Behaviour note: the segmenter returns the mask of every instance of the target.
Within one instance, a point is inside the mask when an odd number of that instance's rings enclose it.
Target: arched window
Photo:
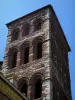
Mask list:
[[[18,40],[19,36],[19,29],[15,29],[12,33],[12,41]]]
[[[27,92],[28,86],[27,81],[24,79],[26,78],[22,78],[18,83],[18,88],[20,91],[22,93],[27,96]]]
[[[40,30],[41,28],[42,20],[40,19],[36,19],[34,22],[34,31]]]
[[[16,67],[17,59],[17,50],[16,49],[12,49],[14,50],[10,51],[9,58],[9,63],[8,61],[9,65],[9,68],[13,68]]]
[[[29,62],[29,45],[27,43],[26,45],[24,44],[21,49],[21,64],[25,64]]]
[[[35,99],[43,97],[42,96],[42,79],[43,77],[39,74],[35,75],[34,74],[30,81],[31,87],[31,98],[32,100]]]
[[[25,23],[23,26],[23,29],[22,36],[25,36],[29,34],[29,27],[30,27],[29,23]]]
[[[38,59],[42,58],[42,46],[43,42],[42,39],[36,39],[32,42],[35,42],[33,44],[34,48],[33,46],[34,59]]]

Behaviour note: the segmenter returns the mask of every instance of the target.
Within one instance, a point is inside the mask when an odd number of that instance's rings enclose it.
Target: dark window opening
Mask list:
[[[22,36],[25,36],[29,34],[29,24],[28,23],[24,25],[23,28],[23,32]]]
[[[19,30],[15,30],[12,35],[12,41],[18,40],[19,34]]]
[[[42,95],[42,84],[40,79],[36,81],[35,86],[35,99],[38,98],[40,98]]]
[[[29,61],[29,47],[26,47],[24,53],[24,64],[28,63]]]
[[[41,28],[41,19],[37,19],[34,24],[35,26],[34,27],[34,31],[40,30]]]
[[[17,40],[18,38],[18,32],[19,31],[15,32],[14,39]]]
[[[42,56],[42,42],[39,42],[37,45],[37,59],[41,58]]]
[[[12,68],[16,67],[17,56],[17,52],[14,52],[12,56]]]
[[[25,94],[27,97],[27,84],[25,82],[21,88],[21,92]]]

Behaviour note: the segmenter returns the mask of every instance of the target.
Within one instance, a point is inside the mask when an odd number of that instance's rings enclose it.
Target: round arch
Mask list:
[[[38,72],[34,74],[33,74],[30,79],[29,82],[29,84],[32,84],[35,78],[36,79],[41,78],[42,82],[44,79],[44,75],[42,73]]]
[[[11,53],[15,50],[16,51],[18,51],[18,47],[17,46],[13,46],[15,47],[10,48],[8,52],[8,56],[12,54]]]
[[[23,42],[20,46],[20,50],[26,47],[26,46],[30,46],[30,41],[27,41]]]
[[[32,45],[34,45],[38,43],[40,41],[44,42],[44,37],[43,36],[39,36],[37,37],[32,41]]]

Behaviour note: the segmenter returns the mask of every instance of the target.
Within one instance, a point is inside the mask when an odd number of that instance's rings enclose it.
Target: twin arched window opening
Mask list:
[[[34,78],[31,84],[31,89],[29,91],[31,91],[30,96],[31,99],[37,99],[37,98],[40,98],[42,96],[42,80],[41,77],[39,78],[39,76],[36,77],[36,79]],[[19,83],[18,88],[23,94],[27,96],[27,92],[28,92],[28,85],[26,80],[21,80],[21,82]],[[35,81],[34,81],[35,80]]]
[[[33,23],[34,29],[34,31],[37,31],[41,29],[42,24],[42,20],[39,18],[40,19],[35,19]],[[30,24],[29,23],[25,23],[22,28],[22,37],[29,35]],[[20,31],[17,27],[16,29],[13,30],[15,31],[12,31],[12,41],[18,40]]]
[[[29,52],[30,48],[29,44],[23,44],[20,50],[20,64],[25,64],[29,63]],[[35,42],[34,40],[33,49],[33,59],[36,60],[42,58],[42,40],[37,40],[37,38]],[[12,68],[16,67],[17,61],[17,51],[19,50],[13,49],[11,53],[10,51],[9,60],[9,64],[10,68]]]
[[[23,47],[21,49],[21,64],[25,64],[29,62],[29,48],[30,50],[28,43],[27,45],[23,45]],[[35,44],[34,44],[33,48],[34,60],[37,59],[43,58],[42,57],[42,41],[39,41]]]

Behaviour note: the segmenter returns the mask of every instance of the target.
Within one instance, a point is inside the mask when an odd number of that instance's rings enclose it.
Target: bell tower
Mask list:
[[[70,48],[64,34],[59,22],[54,11],[52,6],[50,5],[48,5],[28,14],[11,22],[6,24],[8,28],[7,44],[6,45],[4,60],[3,65],[3,73],[14,86],[18,88],[20,92],[21,92],[29,98],[29,100],[72,100],[71,97],[70,77],[68,59],[68,53],[70,50]]]

